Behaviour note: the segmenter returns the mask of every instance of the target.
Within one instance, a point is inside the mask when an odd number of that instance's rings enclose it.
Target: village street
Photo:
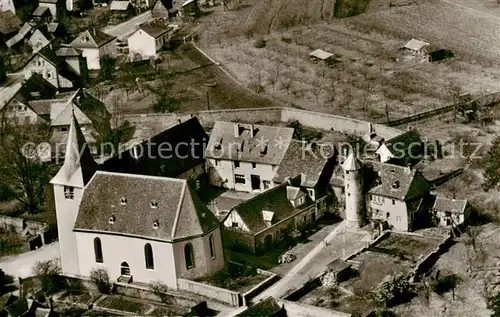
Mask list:
[[[366,245],[370,241],[370,237],[368,233],[350,231],[345,228],[345,220],[333,229],[325,239],[319,243],[283,277],[276,283],[253,299],[253,302],[257,302],[270,296],[280,298],[299,288],[310,279],[316,277],[324,272],[327,265],[338,257],[342,258],[358,250]]]
[[[139,25],[149,21],[152,17],[151,11],[147,11],[135,17],[120,24],[105,27],[102,31],[110,35],[115,36],[121,38],[125,38],[133,33],[139,26]]]
[[[46,261],[54,259],[59,259],[60,256],[59,251],[59,242],[55,242],[50,244],[45,245],[40,248],[36,250],[17,255],[10,256],[6,257],[0,259],[0,267],[6,274],[11,276],[15,279],[20,278],[18,277],[24,278],[32,276],[32,269],[35,264],[40,261]]]

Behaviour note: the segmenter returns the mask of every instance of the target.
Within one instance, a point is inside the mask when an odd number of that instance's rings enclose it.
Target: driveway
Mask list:
[[[14,277],[15,280],[19,277],[24,278],[32,276],[32,269],[35,263],[39,261],[45,261],[55,259],[60,257],[59,250],[59,242],[55,242],[50,244],[42,246],[42,247],[36,250],[17,255],[0,258],[0,268],[7,274]]]

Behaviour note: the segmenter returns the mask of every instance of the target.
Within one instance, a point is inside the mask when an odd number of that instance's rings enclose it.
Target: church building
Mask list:
[[[106,269],[112,281],[149,283],[153,281],[161,281],[170,288],[177,289],[177,278],[191,279],[212,274],[224,267],[224,259],[219,222],[211,212],[200,200],[188,184],[187,180],[167,177],[98,171],[98,166],[93,159],[77,121],[73,116],[69,132],[64,164],[51,182],[54,188],[62,270],[64,275],[88,277],[93,269]]]

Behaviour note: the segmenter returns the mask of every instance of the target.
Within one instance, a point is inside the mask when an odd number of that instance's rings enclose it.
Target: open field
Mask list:
[[[473,63],[480,62],[484,65],[488,60],[482,56],[496,50],[496,44],[485,49],[495,32],[490,31],[500,26],[494,18],[486,17],[487,27],[478,31],[487,35],[481,36],[472,30],[449,39],[437,30],[443,17],[433,11],[444,13],[456,11],[466,16],[475,13],[444,3],[425,2],[419,5],[410,5],[379,11],[375,8],[366,13],[352,18],[331,20],[328,24],[315,22],[319,19],[298,23],[292,28],[281,29],[271,28],[271,32],[259,35],[245,33],[244,25],[262,2],[258,2],[255,6],[222,14],[215,12],[202,21],[200,44],[214,59],[218,61],[246,86],[265,95],[269,95],[289,105],[307,109],[381,121],[391,120],[449,104],[453,99],[451,87],[458,86],[462,91],[474,94],[481,94],[500,90],[500,71],[492,67],[485,67]],[[394,62],[400,48],[412,37],[428,39],[435,48],[451,48],[457,56],[453,59],[437,63]],[[331,68],[311,62],[307,54],[318,48],[333,53],[338,62]],[[281,19],[275,8],[280,6],[277,2],[273,2],[274,8],[269,8],[263,18],[263,25],[270,19],[267,15],[278,14],[274,20]],[[420,23],[431,13],[437,16],[436,26],[429,27],[427,23]],[[435,38],[422,36],[422,30],[411,30],[413,24],[426,29],[427,33],[437,32]],[[297,1],[287,3],[283,8],[299,10]],[[398,20],[401,15],[400,25],[382,26],[391,22],[394,14]],[[380,8],[387,2],[374,0]],[[412,16],[406,17],[407,12],[411,12]],[[463,28],[470,28],[462,23]]]

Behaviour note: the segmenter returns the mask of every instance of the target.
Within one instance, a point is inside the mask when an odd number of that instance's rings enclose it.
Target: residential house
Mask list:
[[[116,37],[107,34],[95,29],[89,29],[79,34],[70,44],[73,47],[82,51],[82,56],[86,58],[87,66],[87,70],[100,70],[100,59],[104,56],[116,56]]]
[[[169,43],[172,33],[174,27],[159,26],[149,25],[151,26],[141,25],[128,39],[129,54],[133,57],[137,55],[142,59],[147,59],[156,57],[157,53],[162,50],[163,46]]]
[[[37,74],[33,74],[28,80],[21,77],[15,81],[6,85],[0,89],[0,111],[2,118],[14,121],[21,124],[24,123],[31,123],[44,122],[48,120],[48,112],[35,106],[30,105],[31,101],[41,98],[51,98],[55,96],[56,91],[52,85],[47,82]]]
[[[225,266],[219,222],[200,200],[189,186],[186,180],[162,177],[104,172],[97,169],[78,124],[73,116],[69,133],[64,164],[51,182],[54,186],[54,190],[60,245],[62,273],[66,275],[81,276],[89,276],[92,269],[102,268],[107,270],[112,281],[149,283],[153,281],[160,281],[172,289],[177,289],[177,278],[195,278],[211,275]]]
[[[22,21],[11,11],[0,11],[0,43],[5,43],[9,39],[17,34],[17,33],[21,28]]]
[[[277,170],[283,159],[292,139],[293,129],[289,128],[217,121],[212,129],[208,146],[205,155],[207,162],[207,172],[213,185],[239,191],[252,192],[259,192],[270,188]]]
[[[32,14],[33,18],[34,21],[38,23],[47,23],[53,21],[54,18],[51,11],[49,7],[41,4],[39,4],[39,5]]]
[[[298,178],[287,181],[252,198],[233,207],[224,220],[224,239],[227,243],[229,247],[243,247],[252,252],[260,252],[271,249],[284,238],[293,231],[302,229],[316,222],[323,214],[318,208],[305,189],[300,186],[301,180],[299,176]]]
[[[129,10],[132,6],[132,4],[127,0],[112,0],[109,9],[111,11],[125,11]]]
[[[74,48],[70,46],[63,45],[56,51],[56,55],[60,58],[59,59],[63,60],[66,65],[70,71],[78,75],[80,79],[80,85],[85,87],[85,84],[88,80],[88,72],[86,60],[83,56],[81,50]]]
[[[427,219],[425,202],[431,188],[430,184],[419,171],[413,168],[381,163],[372,163],[371,169],[373,182],[367,183],[369,189],[365,198],[368,214],[373,224],[378,224],[392,229],[398,231],[411,231],[418,226],[419,222],[423,222]]]
[[[109,11],[111,15],[110,18],[113,22],[117,24],[125,20],[134,15],[134,9],[130,1],[113,0],[115,1],[112,1],[109,7]]]
[[[455,199],[451,199],[439,196],[435,200],[434,204],[432,208],[432,214],[437,221],[439,226],[458,226],[466,223],[469,218],[471,210],[470,206],[467,200]]]
[[[375,152],[378,156],[380,162],[406,166],[409,164],[413,165],[418,162],[423,158],[424,150],[424,146],[420,134],[415,130],[412,129],[401,134],[386,141],[382,141],[380,147]]]
[[[173,12],[171,12],[172,6],[172,1],[165,1],[165,3],[161,0],[156,0],[153,5],[151,10],[152,14],[152,17],[156,19],[159,18],[170,18],[173,14]]]
[[[37,9],[41,7],[43,8],[44,7],[48,8],[50,11],[51,16],[55,19],[57,16],[57,10],[62,7],[61,1],[59,0],[39,0],[39,5]]]
[[[430,44],[426,42],[419,40],[415,39],[411,39],[404,47],[404,51],[406,56],[427,60],[429,56],[430,48]]]
[[[66,65],[56,54],[49,45],[43,48],[32,56],[24,66],[22,71],[27,79],[34,73],[38,73],[47,81],[60,91],[74,89],[80,85],[80,80],[79,76],[70,70]]]
[[[205,178],[204,151],[208,142],[208,137],[197,118],[194,117],[186,121],[178,124],[145,141],[134,146],[130,149],[117,154],[103,163],[101,169],[105,171],[122,173],[181,178],[189,180],[194,183],[194,187],[201,186]]]
[[[11,13],[16,14],[16,9],[13,0],[0,0],[0,12],[10,11]]]

